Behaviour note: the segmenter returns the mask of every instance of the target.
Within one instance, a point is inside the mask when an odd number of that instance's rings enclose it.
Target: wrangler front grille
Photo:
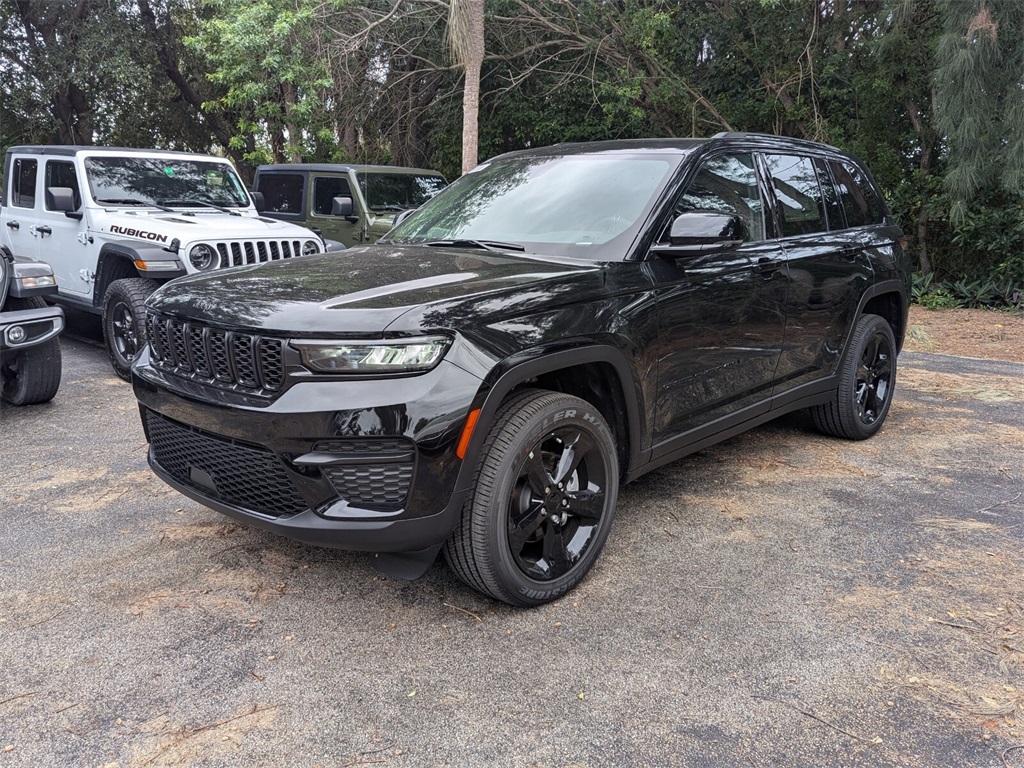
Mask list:
[[[223,388],[240,389],[253,394],[270,395],[280,390],[284,382],[284,343],[282,339],[220,329],[150,313],[147,319],[152,365],[160,370]]]
[[[259,241],[243,241],[218,242],[214,244],[220,256],[220,267],[230,267],[254,264],[300,256],[302,252],[303,240],[261,240]]]

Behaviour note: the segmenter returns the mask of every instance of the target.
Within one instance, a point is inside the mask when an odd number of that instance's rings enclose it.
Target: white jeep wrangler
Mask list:
[[[0,246],[12,255],[50,263],[56,276],[59,292],[49,298],[63,305],[101,314],[104,340],[114,368],[120,377],[129,379],[131,364],[146,341],[145,299],[165,281],[186,274],[312,254],[325,250],[324,240],[306,228],[261,216],[230,161],[212,156],[166,151],[64,146],[13,146],[6,151],[0,207]]]

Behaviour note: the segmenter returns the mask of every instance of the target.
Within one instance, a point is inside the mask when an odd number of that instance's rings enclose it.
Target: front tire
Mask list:
[[[103,329],[104,341],[115,373],[124,380],[129,381],[131,365],[147,342],[145,300],[161,285],[155,280],[143,278],[127,278],[114,281],[108,288],[104,297],[103,314]]]
[[[856,324],[847,352],[840,366],[838,387],[831,402],[810,408],[810,412],[819,431],[827,435],[856,440],[867,439],[879,431],[889,411],[895,386],[897,357],[895,340],[891,326],[883,317],[866,313]]]
[[[562,393],[531,390],[513,397],[500,409],[480,455],[472,496],[466,501],[459,524],[444,546],[445,557],[453,571],[468,585],[503,602],[522,607],[537,606],[561,597],[579,583],[594,565],[611,528],[618,490],[619,471],[615,442],[607,423],[593,404]]]
[[[52,400],[59,388],[62,372],[62,362],[59,340],[55,337],[45,342],[18,350],[6,352],[0,364],[0,379],[2,383],[0,399],[13,405],[24,405],[42,403]],[[40,297],[9,298],[4,309],[12,311],[43,308],[47,306]]]

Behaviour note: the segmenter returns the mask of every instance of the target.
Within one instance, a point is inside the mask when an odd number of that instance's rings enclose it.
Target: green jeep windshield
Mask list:
[[[357,172],[357,177],[368,208],[375,211],[400,211],[418,207],[430,199],[448,184],[445,179],[438,175],[417,174],[407,173]]]
[[[522,245],[526,251],[594,260],[622,260],[628,251],[672,173],[682,160],[682,154],[610,153],[515,158],[482,165],[462,177],[393,230],[388,240],[405,244],[450,240],[492,241]]]
[[[170,159],[129,155],[120,157],[94,156],[85,158],[85,168],[91,195],[96,202],[117,205],[185,205],[187,200],[229,207],[249,207],[250,200],[236,172],[228,163],[187,159]]]

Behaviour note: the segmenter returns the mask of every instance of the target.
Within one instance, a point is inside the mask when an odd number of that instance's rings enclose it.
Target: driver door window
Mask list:
[[[332,205],[334,197],[352,197],[349,182],[345,178],[329,177],[317,177],[314,181],[314,215],[330,216],[332,212]]]
[[[744,154],[719,156],[706,162],[689,184],[677,204],[672,218],[688,211],[708,211],[736,215],[745,223],[748,234],[747,240],[753,242],[765,240],[764,212],[758,185],[757,175],[752,155]]]

